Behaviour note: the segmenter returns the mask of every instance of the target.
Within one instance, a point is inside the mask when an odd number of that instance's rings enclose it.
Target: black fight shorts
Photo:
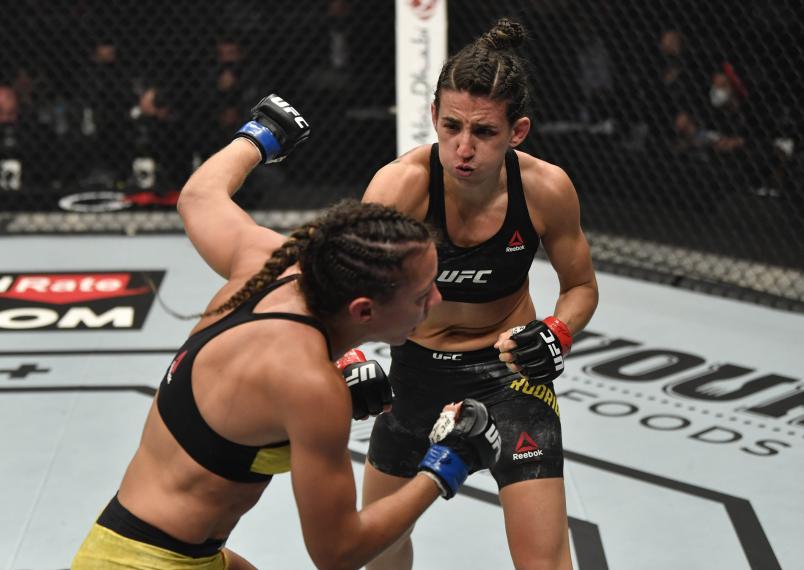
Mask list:
[[[492,348],[460,353],[436,352],[409,341],[401,347],[391,347],[392,363],[389,376],[394,392],[393,410],[377,417],[371,436],[368,458],[372,465],[383,473],[403,477],[413,477],[417,472],[419,463],[429,447],[428,436],[444,405],[471,397],[483,402],[494,416],[501,438],[501,458],[490,471],[500,488],[519,481],[563,476],[563,453],[559,409],[552,383],[534,385],[519,374],[511,372],[498,358],[498,351]]]

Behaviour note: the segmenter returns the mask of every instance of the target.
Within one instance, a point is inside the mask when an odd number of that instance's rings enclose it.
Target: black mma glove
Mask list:
[[[499,459],[501,448],[500,436],[493,418],[483,403],[467,397],[462,403],[446,405],[435,423],[429,436],[431,445],[418,467],[436,481],[444,498],[449,499],[453,497],[468,475],[480,469],[492,467]]]
[[[547,383],[558,377],[564,371],[564,357],[569,351],[572,341],[571,333],[566,325],[554,316],[550,316],[543,321],[535,320],[522,327],[516,327],[510,339],[516,342],[517,346],[510,351],[515,357],[514,362],[522,368],[520,372],[530,380],[539,383]]]
[[[310,135],[310,126],[298,111],[276,94],[271,94],[264,98],[251,110],[252,120],[248,122],[236,133],[235,138],[244,137],[254,143],[261,153],[261,163],[265,164],[282,160],[298,145],[306,141]]]
[[[357,349],[352,349],[336,362],[336,366],[341,370],[351,393],[353,413],[353,419],[365,419],[370,415],[374,416],[383,412],[392,403],[393,395],[391,385],[384,371],[377,361],[373,360],[367,361],[363,352]]]

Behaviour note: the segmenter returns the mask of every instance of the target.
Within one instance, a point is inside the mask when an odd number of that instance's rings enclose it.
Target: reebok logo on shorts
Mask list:
[[[543,450],[539,448],[535,441],[525,432],[521,432],[518,439],[512,458],[515,461],[520,461],[537,459],[543,457]]]
[[[521,236],[518,230],[516,230],[510,239],[506,248],[506,253],[521,251],[525,249],[524,241]]]

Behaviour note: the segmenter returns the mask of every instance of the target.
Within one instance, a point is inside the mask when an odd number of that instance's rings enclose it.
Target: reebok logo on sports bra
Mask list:
[[[507,254],[508,253],[525,250],[525,244],[518,230],[516,230],[508,243],[508,245],[505,250]]]

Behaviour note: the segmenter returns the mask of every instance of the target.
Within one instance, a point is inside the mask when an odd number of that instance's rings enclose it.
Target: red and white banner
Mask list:
[[[122,330],[141,329],[155,297],[155,292],[164,277],[165,271],[110,271],[54,272],[39,272],[7,273],[0,274],[0,332],[14,332],[40,330],[84,330],[103,329]]]

